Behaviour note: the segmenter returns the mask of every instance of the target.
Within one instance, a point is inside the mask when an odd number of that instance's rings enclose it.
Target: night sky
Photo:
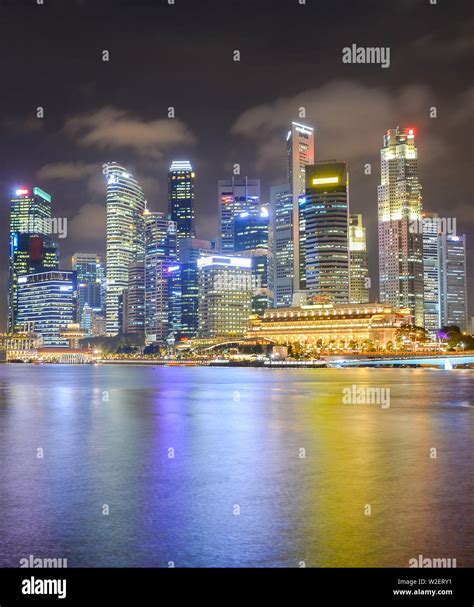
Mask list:
[[[0,101],[0,186],[3,202],[0,206],[0,330],[5,327],[8,260],[8,200],[15,187],[38,185],[53,195],[53,216],[68,218],[68,238],[60,240],[62,268],[70,268],[70,255],[76,251],[105,252],[105,189],[101,171],[103,161],[117,161],[126,165],[141,182],[151,210],[167,210],[167,171],[173,159],[190,159],[196,170],[196,225],[198,237],[209,238],[217,236],[217,180],[229,177],[233,163],[241,164],[242,175],[262,179],[262,202],[268,202],[270,186],[285,182],[285,140],[290,120],[300,120],[316,128],[316,160],[337,159],[349,162],[351,212],[362,212],[368,229],[369,267],[373,282],[371,301],[377,298],[377,187],[380,176],[380,150],[385,130],[398,125],[416,127],[424,208],[457,220],[457,233],[468,233],[468,276],[472,276],[474,229],[472,202],[473,15],[470,0],[439,0],[435,6],[428,0],[307,0],[304,6],[297,0],[176,0],[173,6],[166,0],[44,0],[44,6],[33,0],[0,0],[1,92]],[[342,63],[342,48],[353,45],[391,47],[391,67]],[[470,313],[474,313],[474,279],[470,279]],[[167,119],[168,106],[175,107],[176,119]],[[306,119],[298,119],[298,107],[306,107]],[[44,107],[44,119],[36,118],[36,107]],[[364,163],[372,164],[372,175],[364,175]],[[233,62],[233,50],[240,50],[241,62]],[[110,62],[102,61],[102,50],[110,51]],[[435,120],[428,115],[433,105],[438,110]]]

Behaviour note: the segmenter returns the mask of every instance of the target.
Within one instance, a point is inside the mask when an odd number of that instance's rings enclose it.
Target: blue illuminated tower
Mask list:
[[[176,225],[178,242],[181,238],[194,237],[195,233],[194,228],[194,191],[195,173],[189,161],[173,161],[170,168],[168,176],[168,187],[169,217]]]
[[[294,264],[293,255],[293,197],[290,184],[283,184],[270,188],[270,211],[273,237],[272,244],[272,249],[274,265],[273,271],[274,307],[288,307],[292,305]]]
[[[19,327],[29,327],[43,338],[44,347],[68,347],[69,343],[61,334],[61,329],[76,321],[76,288],[77,282],[75,272],[56,270],[50,270],[19,276],[18,280],[18,307],[17,322]]]
[[[252,300],[252,313],[262,315],[267,308],[272,307],[273,303],[272,278],[272,253],[269,246],[269,214],[266,207],[252,205],[248,210],[240,213],[234,220],[234,245],[235,253],[251,259],[252,279],[254,292]]]
[[[147,343],[153,343],[164,344],[172,331],[172,309],[170,297],[170,268],[177,264],[177,237],[176,222],[168,220],[164,213],[147,211],[144,215],[145,223],[145,334]]]
[[[229,180],[219,180],[218,185],[219,234],[218,243],[219,249],[222,253],[231,254],[235,252],[235,220],[241,213],[251,211],[252,207],[258,209],[260,206],[260,180],[236,177]]]
[[[22,187],[16,189],[15,193],[10,202],[10,244],[8,306],[8,328],[10,332],[17,330],[18,282],[19,276],[48,269],[58,268],[58,248],[51,238],[51,196],[39,187],[30,188]]]

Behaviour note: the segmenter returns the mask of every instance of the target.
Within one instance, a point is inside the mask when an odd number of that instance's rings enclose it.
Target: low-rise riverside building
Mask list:
[[[7,360],[26,359],[34,357],[38,348],[43,344],[41,336],[32,332],[26,331],[24,332],[0,334],[0,350],[5,352],[5,359]]]
[[[246,337],[251,338],[268,338],[278,345],[296,345],[326,348],[361,349],[365,343],[370,342],[378,349],[385,349],[389,343],[395,343],[397,329],[410,322],[410,310],[406,308],[398,308],[385,304],[374,303],[370,304],[345,304],[318,303],[299,307],[267,309],[262,317],[252,315]]]

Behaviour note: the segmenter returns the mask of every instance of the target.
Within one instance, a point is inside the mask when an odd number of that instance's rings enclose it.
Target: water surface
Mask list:
[[[457,566],[474,566],[473,482],[472,465],[474,424],[473,411],[474,372],[403,369],[321,369],[195,368],[103,365],[99,366],[0,365],[0,566],[18,566],[21,557],[67,558],[69,567],[141,566],[166,567],[171,561],[178,567],[298,567],[302,561],[313,567],[407,566],[410,557],[457,558]],[[343,404],[343,389],[353,386],[390,389],[390,408],[372,404]]]

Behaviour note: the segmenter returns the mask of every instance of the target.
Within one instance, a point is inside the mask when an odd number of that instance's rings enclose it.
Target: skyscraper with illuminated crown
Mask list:
[[[176,223],[177,229],[177,239],[186,238],[195,236],[194,221],[194,191],[195,173],[189,161],[173,161],[170,168],[168,176],[168,187],[169,215],[170,219]]]
[[[410,308],[412,315],[411,322],[419,326],[424,325],[423,275],[423,233],[418,228],[422,218],[422,200],[421,187],[418,176],[418,155],[414,129],[397,127],[386,132],[384,136],[384,145],[381,151],[381,182],[378,188],[378,231],[379,253],[379,286],[381,303],[388,303],[398,308],[405,307]]]

